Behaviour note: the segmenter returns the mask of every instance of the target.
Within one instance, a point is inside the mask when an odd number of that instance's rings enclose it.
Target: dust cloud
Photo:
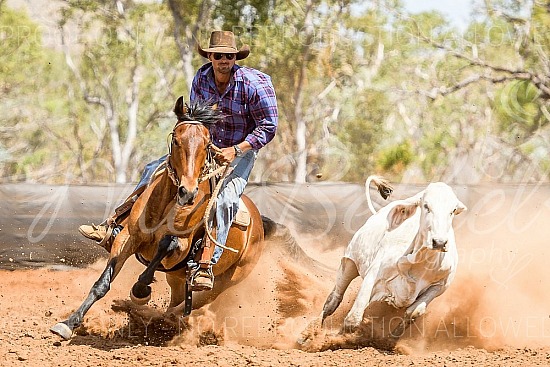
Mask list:
[[[250,275],[240,283],[226,290],[211,303],[193,312],[187,319],[163,314],[168,302],[169,290],[161,273],[153,286],[154,298],[148,306],[136,307],[125,301],[106,301],[113,309],[107,312],[125,316],[107,326],[93,320],[103,318],[95,305],[86,322],[85,331],[112,337],[125,332],[134,336],[147,334],[146,342],[173,345],[246,345],[260,348],[320,350],[366,346],[385,347],[384,340],[404,312],[384,305],[374,305],[367,310],[362,328],[354,334],[340,334],[343,319],[350,308],[358,289],[360,278],[352,282],[339,309],[320,328],[318,320],[324,301],[334,285],[336,270],[346,245],[335,238],[324,242],[308,241],[306,235],[294,233],[291,237],[288,227],[280,226],[278,232],[269,240],[264,253]],[[452,350],[470,346],[492,350],[505,347],[539,347],[550,342],[550,293],[545,290],[550,281],[548,240],[550,236],[550,188],[537,186],[505,187],[478,187],[459,197],[468,207],[468,211],[455,218],[455,229],[459,251],[459,265],[455,280],[449,289],[429,306],[428,313],[413,324],[398,341],[397,349],[404,353],[420,353],[441,350]],[[115,291],[113,300],[125,298],[135,276],[130,274]],[[316,330],[314,340],[306,347],[297,343],[305,331],[314,326]]]

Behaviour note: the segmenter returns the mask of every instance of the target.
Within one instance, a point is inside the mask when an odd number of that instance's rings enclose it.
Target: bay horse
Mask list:
[[[180,96],[175,105],[174,112],[178,118],[171,134],[170,150],[164,171],[155,176],[133,206],[122,230],[114,239],[106,267],[79,308],[70,315],[68,319],[54,325],[50,330],[68,341],[72,336],[73,330],[81,324],[86,313],[96,301],[103,297],[128,258],[135,254],[138,259],[148,265],[130,292],[133,301],[142,304],[149,301],[154,273],[159,270],[166,272],[166,278],[171,290],[171,297],[168,310],[179,310],[183,307],[185,317],[191,312],[192,303],[188,280],[188,261],[196,257],[196,244],[209,229],[204,218],[210,200],[215,200],[213,186],[207,178],[209,168],[213,163],[212,156],[215,148],[212,143],[208,127],[223,118],[221,112],[204,102],[196,102],[188,106]],[[249,198],[242,194],[242,201],[247,207],[250,217],[248,226],[232,224],[226,244],[238,252],[225,251],[218,263],[212,267],[216,279],[215,286],[208,296],[212,299],[226,288],[244,279],[256,263],[264,245],[264,232],[262,218],[257,208]]]

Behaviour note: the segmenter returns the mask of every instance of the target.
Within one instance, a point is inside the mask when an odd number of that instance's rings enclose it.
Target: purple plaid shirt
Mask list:
[[[216,87],[211,63],[207,63],[198,70],[193,81],[190,96],[191,103],[196,99],[216,102],[226,116],[221,123],[216,124],[215,129],[211,129],[212,140],[215,145],[221,148],[228,147],[238,144],[245,140],[249,142],[254,150],[258,150],[272,140],[276,132],[278,121],[278,114],[277,103],[274,88],[268,75],[251,68],[234,65],[230,83],[225,92],[221,95]]]

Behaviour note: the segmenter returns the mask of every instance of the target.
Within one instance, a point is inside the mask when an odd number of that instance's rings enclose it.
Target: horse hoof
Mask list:
[[[142,298],[140,298],[136,297],[131,291],[130,296],[131,300],[134,304],[139,305],[144,305],[148,303],[151,298],[151,295],[146,296],[148,297]]]
[[[135,283],[131,290],[130,295],[131,300],[134,304],[139,305],[144,305],[148,303],[151,298],[151,287],[147,285],[142,284],[138,282],[139,283]]]
[[[50,328],[50,331],[55,334],[56,334],[65,340],[69,340],[72,336],[72,331],[65,323],[59,322],[61,323],[58,323],[54,326]]]

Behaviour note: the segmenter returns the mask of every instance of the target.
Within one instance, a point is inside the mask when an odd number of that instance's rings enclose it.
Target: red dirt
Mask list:
[[[47,330],[77,307],[100,272],[102,265],[97,264],[86,269],[1,271],[0,303],[3,325],[0,335],[0,358],[2,366],[133,366],[139,364],[145,366],[181,366],[196,362],[202,366],[360,366],[383,365],[406,366],[414,365],[449,366],[526,366],[550,364],[550,348],[541,346],[506,346],[493,337],[493,329],[487,328],[483,336],[460,308],[480,289],[474,289],[456,304],[453,311],[435,323],[433,317],[422,323],[426,336],[419,337],[418,327],[398,345],[398,352],[391,352],[363,346],[365,341],[355,340],[355,346],[337,335],[327,336],[308,352],[296,349],[295,341],[308,322],[318,311],[331,284],[315,277],[305,282],[294,277],[297,269],[287,269],[287,283],[283,284],[274,280],[260,282],[267,274],[256,273],[239,285],[230,289],[209,306],[194,312],[188,321],[166,319],[162,313],[168,301],[168,289],[161,275],[153,287],[153,299],[148,306],[136,307],[126,301],[128,291],[140,268],[139,264],[129,264],[114,284],[108,295],[93,306],[86,318],[83,326],[70,341],[62,341]],[[334,318],[335,330],[344,315],[343,311]],[[438,307],[431,315],[437,314],[442,307]]]
[[[182,366],[194,363],[201,366],[367,366],[378,365],[407,366],[519,366],[550,365],[550,295],[546,290],[550,277],[547,269],[550,205],[536,201],[534,205],[516,205],[514,210],[508,210],[505,203],[484,202],[480,200],[455,221],[460,258],[458,275],[449,290],[430,305],[426,316],[418,320],[399,341],[395,350],[375,349],[367,331],[370,324],[378,334],[399,315],[395,311],[373,307],[369,310],[370,320],[359,334],[343,337],[337,333],[359,285],[358,279],[353,282],[339,310],[326,321],[325,328],[302,351],[296,341],[320,312],[325,299],[333,285],[335,272],[345,244],[338,244],[328,251],[319,251],[319,239],[301,240],[301,245],[311,257],[323,263],[326,267],[303,258],[299,261],[290,259],[288,251],[274,243],[268,244],[270,252],[263,256],[248,278],[223,293],[212,303],[192,313],[188,319],[169,318],[164,313],[170,295],[163,274],[159,274],[153,286],[153,299],[147,306],[137,307],[127,301],[129,290],[142,268],[136,261],[129,261],[105,298],[94,305],[71,340],[63,341],[49,332],[49,328],[69,315],[81,302],[105,265],[103,261],[84,269],[69,268],[60,270],[49,269],[0,271],[0,309],[2,324],[0,335],[0,366]]]

